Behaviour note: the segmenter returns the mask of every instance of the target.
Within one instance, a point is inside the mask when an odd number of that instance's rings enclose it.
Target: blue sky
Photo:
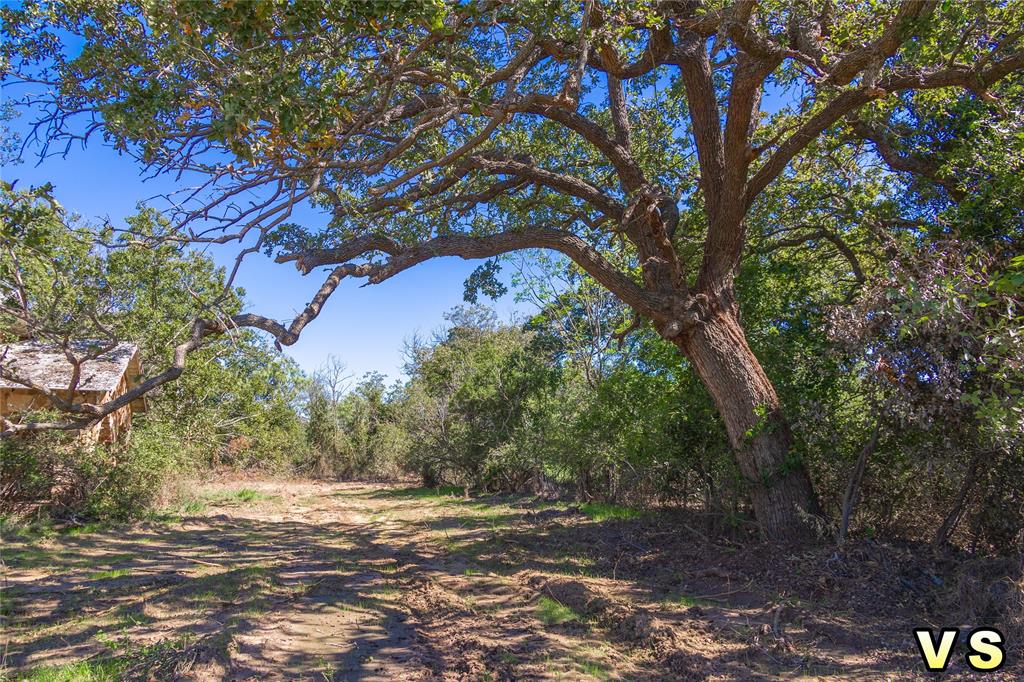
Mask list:
[[[463,281],[480,262],[446,258],[424,263],[380,284],[361,288],[362,280],[343,281],[318,318],[305,329],[298,343],[284,350],[306,370],[315,370],[330,354],[339,357],[356,376],[377,370],[395,379],[401,375],[403,341],[417,332],[426,334],[443,324],[443,313],[462,302]],[[98,137],[86,148],[72,148],[66,158],[50,157],[38,164],[38,148],[27,149],[23,163],[1,169],[3,180],[18,181],[19,188],[51,182],[55,187],[55,196],[64,207],[91,221],[109,220],[115,225],[123,224],[124,218],[136,212],[139,201],[179,188],[170,176],[143,181],[137,161],[104,145]],[[238,284],[246,289],[250,310],[277,319],[290,319],[304,306],[323,279],[318,270],[303,278],[291,265],[278,265],[259,253],[248,257],[239,275]],[[495,303],[500,316],[507,318],[524,308],[509,294]],[[298,213],[294,222],[314,226],[326,223],[326,217],[308,208]],[[234,247],[217,247],[209,252],[216,261],[226,265],[233,261]],[[29,121],[23,117],[11,123],[13,131],[24,133]],[[160,209],[160,199],[151,204]]]

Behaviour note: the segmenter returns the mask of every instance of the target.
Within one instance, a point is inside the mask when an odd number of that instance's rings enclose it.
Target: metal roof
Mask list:
[[[68,390],[71,379],[73,368],[61,347],[34,341],[0,345],[0,367],[20,378],[27,379],[50,390]],[[115,389],[127,370],[132,357],[139,351],[135,344],[122,342],[106,353],[95,359],[83,362],[77,391],[89,391],[108,392]],[[81,341],[72,343],[70,347],[73,353],[79,357],[102,347],[104,343]],[[0,388],[28,389],[24,385],[0,377]]]

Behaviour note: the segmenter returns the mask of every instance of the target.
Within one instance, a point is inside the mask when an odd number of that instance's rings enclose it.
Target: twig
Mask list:
[[[755,581],[751,580],[749,582],[742,586],[735,589],[704,596],[696,597],[696,599],[702,599],[716,601],[725,601],[719,597],[727,596],[738,593],[750,588]]]

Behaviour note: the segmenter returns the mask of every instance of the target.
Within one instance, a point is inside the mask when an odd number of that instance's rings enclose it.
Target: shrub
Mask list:
[[[147,424],[135,429],[127,445],[83,445],[67,434],[46,434],[28,439],[0,442],[0,513],[14,515],[45,514],[59,520],[123,520],[140,515],[157,501],[169,476],[182,468],[181,450],[166,427],[158,424]]]

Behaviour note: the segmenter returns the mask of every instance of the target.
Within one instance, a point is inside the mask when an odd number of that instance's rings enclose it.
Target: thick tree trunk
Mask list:
[[[702,381],[709,390],[723,419],[742,474],[750,486],[755,515],[765,537],[773,540],[796,541],[807,539],[811,533],[809,517],[819,515],[819,510],[807,472],[802,463],[791,458],[792,436],[774,388],[748,344],[738,320],[729,312],[718,312],[704,322],[693,333],[677,340],[678,345],[695,367]]]

